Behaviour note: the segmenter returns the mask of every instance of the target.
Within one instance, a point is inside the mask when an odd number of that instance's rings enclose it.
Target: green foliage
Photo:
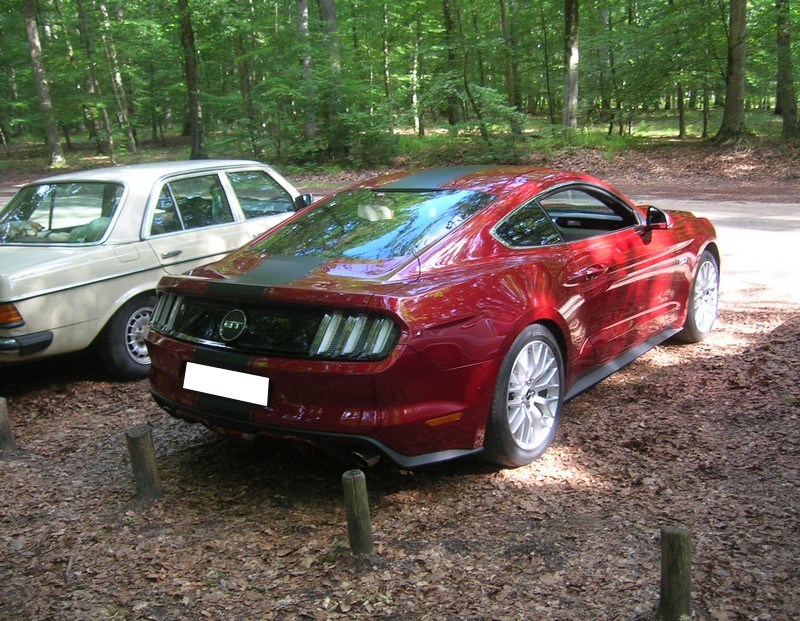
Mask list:
[[[449,0],[449,21],[441,0],[413,0],[401,3],[367,0],[336,3],[337,22],[322,23],[318,0],[309,0],[308,31],[302,32],[296,0],[190,0],[200,71],[202,114],[210,153],[317,165],[338,161],[358,166],[374,166],[409,151],[426,161],[524,161],[532,150],[560,145],[602,147],[611,151],[637,139],[678,134],[674,103],[679,82],[687,97],[687,130],[690,140],[702,134],[702,95],[708,94],[712,107],[723,94],[726,56],[726,3],[689,0],[581,1],[580,130],[574,133],[553,132],[546,114],[552,104],[555,121],[560,117],[563,68],[563,1],[549,0],[534,3],[505,0],[506,23],[497,0]],[[97,139],[87,119],[108,116],[117,155],[125,159],[122,105],[141,143],[162,144],[185,131],[187,111],[183,52],[175,0],[116,3],[38,0],[39,24],[55,114],[62,132],[74,147]],[[37,140],[42,123],[22,16],[16,3],[0,0],[0,127],[7,142]],[[775,14],[772,0],[753,0],[749,3],[748,84],[749,128],[774,137],[779,123],[767,114],[775,100]],[[712,133],[719,124],[719,103],[711,113]],[[800,3],[793,3],[794,24],[799,22]],[[97,90],[89,89],[88,75],[97,76]],[[800,53],[800,36],[794,35],[795,56]],[[411,140],[411,132],[421,132],[424,138]]]

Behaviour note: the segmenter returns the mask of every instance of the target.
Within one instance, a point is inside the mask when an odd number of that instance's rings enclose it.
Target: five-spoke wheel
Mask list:
[[[536,324],[526,328],[516,339],[501,366],[495,392],[492,410],[488,421],[484,446],[485,455],[488,460],[506,466],[515,467],[528,464],[542,454],[553,440],[557,426],[563,398],[564,373],[561,350],[551,332],[544,326]]]

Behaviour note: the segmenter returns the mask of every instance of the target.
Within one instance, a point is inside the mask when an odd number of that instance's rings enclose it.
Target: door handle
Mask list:
[[[161,253],[161,257],[162,259],[166,259],[173,258],[179,256],[182,252],[182,250],[175,250],[171,251]]]
[[[569,276],[566,280],[566,284],[577,284],[594,280],[605,274],[609,268],[608,264],[597,264],[580,270]]]

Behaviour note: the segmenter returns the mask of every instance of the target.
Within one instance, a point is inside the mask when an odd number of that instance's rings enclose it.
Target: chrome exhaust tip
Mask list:
[[[379,453],[368,453],[357,451],[350,451],[350,457],[354,464],[360,468],[369,468],[375,466],[380,461],[381,457]]]

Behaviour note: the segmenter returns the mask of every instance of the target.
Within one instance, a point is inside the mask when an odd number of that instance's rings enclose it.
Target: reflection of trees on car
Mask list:
[[[405,192],[355,190],[338,195],[304,217],[288,224],[257,245],[257,251],[278,256],[284,254],[356,258],[370,260],[397,258],[414,254],[439,239],[465,219],[493,200],[492,196],[476,192],[446,190]]]

